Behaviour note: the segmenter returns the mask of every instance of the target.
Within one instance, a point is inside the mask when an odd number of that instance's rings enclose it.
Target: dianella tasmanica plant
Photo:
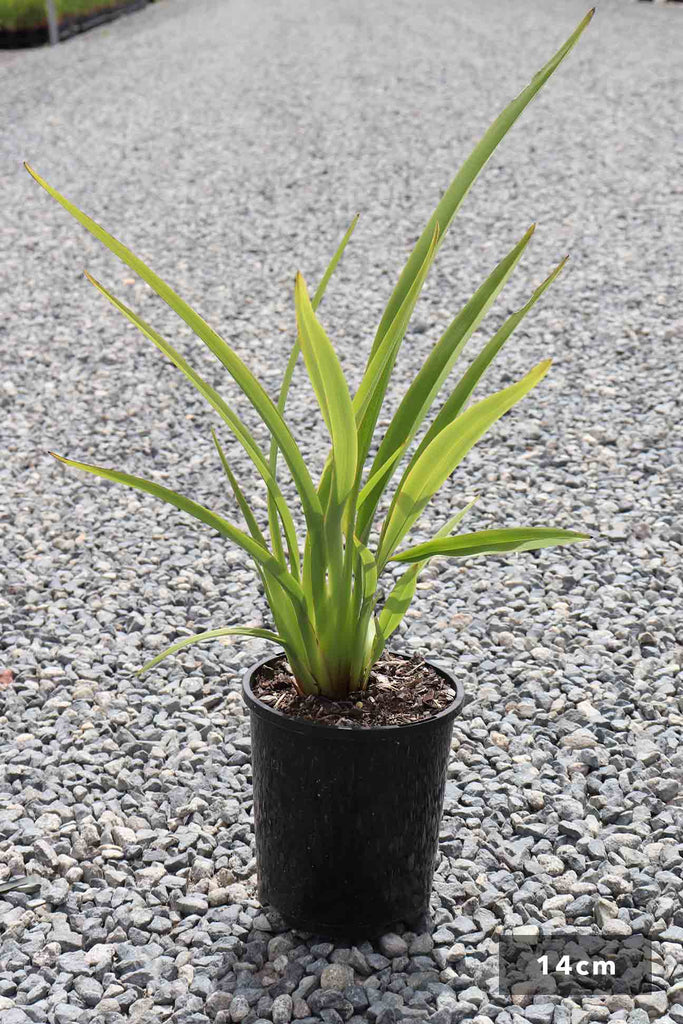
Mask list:
[[[144,478],[54,455],[61,462],[151,494],[192,515],[244,550],[255,562],[277,631],[246,626],[228,626],[181,639],[140,669],[143,673],[171,654],[196,642],[237,634],[267,639],[283,647],[299,692],[341,698],[367,687],[370,672],[412,601],[420,572],[434,556],[465,558],[476,555],[537,549],[586,539],[584,534],[553,528],[520,527],[454,534],[473,502],[456,512],[430,541],[411,546],[405,539],[429,502],[485,431],[543,379],[551,362],[543,360],[516,383],[469,405],[474,388],[511,334],[564,267],[563,259],[520,309],[507,318],[449,392],[414,452],[408,452],[464,347],[516,267],[533,234],[531,227],[455,316],[412,381],[370,459],[379,415],[409,320],[432,262],[464,197],[502,138],[576,43],[592,16],[591,10],[561,48],[491,125],[452,181],[422,233],[401,274],[378,325],[358,390],[351,395],[335,350],[315,312],[358,219],[348,228],[311,301],[304,278],[297,273],[294,290],[297,335],[275,403],[230,345],[141,260],[26,165],[35,180],[97,238],[152,287],[220,361],[268,428],[271,439],[268,456],[229,405],[156,330],[85,272],[92,284],[179,368],[216,411],[252,461],[268,491],[268,523],[259,523],[214,431],[213,442],[246,526],[246,531],[188,497]],[[295,364],[301,352],[331,441],[326,463],[317,486],[286,421],[286,403]],[[298,494],[306,526],[303,547],[277,477],[280,452]],[[407,565],[379,609],[378,579],[391,561]],[[384,520],[375,524],[379,504],[392,484],[396,484]]]

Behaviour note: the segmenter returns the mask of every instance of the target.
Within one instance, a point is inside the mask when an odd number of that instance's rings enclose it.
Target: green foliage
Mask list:
[[[29,30],[39,28],[47,28],[47,13],[45,0],[0,0],[0,30],[10,31]],[[121,6],[124,0],[55,0],[55,11],[58,18],[89,15]]]
[[[143,673],[169,655],[196,642],[237,634],[266,638],[284,648],[300,691],[340,697],[366,686],[371,669],[414,597],[419,572],[436,556],[468,558],[480,554],[533,550],[587,539],[585,534],[554,528],[493,529],[452,536],[474,501],[454,515],[428,543],[401,546],[431,499],[485,432],[544,378],[551,364],[545,359],[514,384],[467,407],[473,391],[510,335],[563,268],[563,259],[523,306],[505,321],[451,390],[404,469],[382,523],[376,522],[379,503],[452,370],[454,363],[516,267],[533,234],[533,226],[495,268],[451,322],[404,395],[368,466],[377,421],[406,329],[424,281],[449,226],[472,183],[511,126],[575,44],[593,15],[591,10],[563,46],[489,128],[448,187],[409,258],[381,318],[360,385],[352,397],[333,346],[315,312],[354,229],[357,216],[343,238],[312,300],[301,273],[296,276],[294,300],[298,332],[276,405],[233,349],[186,303],[143,262],[26,165],[35,180],[100,241],[149,284],[221,362],[270,431],[271,445],[268,457],[231,407],[163,337],[88,274],[89,281],[132,323],[167,356],[216,411],[252,461],[268,490],[268,526],[260,526],[214,431],[213,442],[246,526],[246,532],[189,498],[156,483],[123,472],[55,456],[61,462],[154,495],[210,526],[250,555],[264,588],[277,632],[238,626],[215,629],[181,640],[145,664]],[[301,351],[332,445],[320,482],[316,486],[284,416],[293,370]],[[292,514],[276,479],[279,453],[287,464],[305,516],[306,534],[302,550]],[[378,580],[390,561],[408,564],[378,613]],[[371,547],[373,527],[379,531],[379,541]]]

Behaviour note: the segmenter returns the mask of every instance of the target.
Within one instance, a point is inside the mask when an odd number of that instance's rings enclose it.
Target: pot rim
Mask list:
[[[251,685],[251,678],[258,669],[271,662],[286,658],[285,654],[266,656],[250,666],[245,672],[242,679],[242,696],[250,711],[282,727],[294,732],[316,734],[320,737],[325,733],[352,738],[357,741],[403,736],[415,729],[435,728],[446,720],[453,717],[462,709],[465,699],[465,692],[461,681],[455,678],[445,669],[427,659],[422,659],[424,664],[428,665],[448,681],[455,690],[456,694],[450,705],[435,715],[415,722],[392,725],[373,726],[366,728],[332,725],[288,715],[263,703],[253,692]],[[394,652],[397,656],[411,659],[410,655]]]

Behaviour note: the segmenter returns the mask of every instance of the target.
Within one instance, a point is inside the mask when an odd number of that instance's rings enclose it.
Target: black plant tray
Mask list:
[[[87,15],[63,15],[58,22],[58,31],[60,41],[112,20],[125,13],[131,13],[147,5],[151,0],[125,0],[114,7],[96,9]],[[46,18],[44,23],[33,28],[13,30],[0,29],[0,49],[23,48],[46,44],[49,40],[48,24]]]

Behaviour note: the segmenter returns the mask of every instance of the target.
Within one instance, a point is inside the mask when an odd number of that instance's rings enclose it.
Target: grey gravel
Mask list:
[[[396,368],[383,425],[452,316],[533,220],[539,224],[532,245],[460,368],[567,251],[570,264],[490,370],[481,394],[513,382],[542,358],[554,357],[548,378],[476,447],[431,505],[414,537],[424,541],[465,501],[479,493],[467,529],[529,523],[585,530],[593,539],[577,547],[428,567],[394,647],[442,662],[462,680],[470,700],[455,726],[429,926],[347,946],[290,930],[256,899],[248,724],[239,694],[240,674],[268,648],[248,640],[191,647],[140,679],[133,672],[145,658],[184,635],[230,622],[270,623],[263,595],[243,554],[163,504],[54,464],[48,450],[153,476],[238,520],[210,441],[214,424],[245,490],[263,495],[240,450],[176,370],[83,281],[84,266],[182,351],[231,402],[237,391],[169,310],[41,191],[20,166],[23,158],[133,248],[217,327],[275,396],[294,335],[293,276],[298,267],[314,286],[356,210],[362,218],[320,310],[353,387],[394,280],[436,201],[474,141],[585,13],[586,0],[478,0],[339,4],[167,0],[54,48],[0,53],[3,107],[0,359],[0,547],[0,883],[26,875],[41,878],[39,891],[0,892],[0,1017],[2,1024],[247,1021],[399,1021],[577,1024],[605,1020],[683,1024],[683,624],[683,444],[680,353],[683,337],[680,53],[683,49],[682,6],[604,0],[579,47],[505,141],[463,206],[428,279]],[[603,1005],[546,997],[515,1007],[496,991],[496,938],[502,927],[557,928],[563,925],[652,938],[660,991]],[[315,473],[322,465],[326,435],[303,372],[298,367],[287,414]],[[245,403],[234,404],[262,444],[265,434]]]
[[[287,993],[282,993],[274,999],[271,1007],[270,1014],[273,1024],[289,1024],[292,1017],[293,1009],[293,1001],[291,996]]]
[[[379,949],[382,954],[390,958],[401,956],[405,955],[408,951],[408,945],[404,939],[395,933],[387,933],[379,939]]]
[[[346,987],[354,984],[354,971],[352,967],[346,964],[340,963],[335,963],[324,967],[320,975],[320,987],[324,990],[335,990],[340,991]]]

